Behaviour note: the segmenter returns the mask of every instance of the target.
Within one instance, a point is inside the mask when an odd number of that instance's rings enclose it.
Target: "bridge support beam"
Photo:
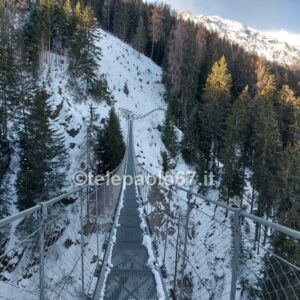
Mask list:
[[[81,188],[80,193],[80,218],[81,228],[80,232],[81,240],[80,244],[81,248],[81,281],[82,295],[82,299],[84,299],[85,292],[84,285],[84,246],[84,228],[83,211],[83,207],[84,203],[83,196],[83,191]]]
[[[47,207],[45,203],[41,203],[40,222],[40,264],[39,275],[40,283],[39,281],[40,295],[40,300],[44,300],[45,298],[45,262],[44,258],[45,254],[45,232],[44,234],[45,228],[45,224],[47,216]]]
[[[230,300],[235,300],[236,298],[236,292],[237,284],[239,269],[240,249],[241,237],[241,217],[240,210],[235,210],[234,213],[234,251],[232,261],[232,272],[231,285]]]

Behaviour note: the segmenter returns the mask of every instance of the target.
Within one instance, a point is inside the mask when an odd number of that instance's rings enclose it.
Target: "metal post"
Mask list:
[[[39,285],[40,291],[40,300],[44,300],[45,298],[45,263],[44,259],[45,251],[45,232],[44,234],[45,228],[45,223],[47,215],[47,206],[43,203],[41,203],[41,210],[40,219],[41,223],[40,234],[40,275],[39,273],[40,279],[40,287]]]
[[[96,209],[96,226],[97,230],[96,230],[97,246],[97,261],[99,262],[100,253],[99,248],[99,213],[98,208],[99,210],[98,205],[98,186],[95,185],[95,193]]]
[[[80,229],[81,241],[80,243],[81,247],[81,272],[82,290],[82,296],[84,299],[84,240],[83,223],[83,192],[81,188],[80,193],[80,213],[81,231]]]
[[[240,210],[236,210],[234,213],[234,224],[235,228],[234,241],[234,250],[232,264],[232,274],[231,285],[230,300],[235,300],[236,296],[236,291],[237,283],[239,268],[240,251],[241,233],[241,219]]]
[[[174,275],[173,290],[175,295],[176,295],[177,281],[177,273],[179,257],[179,245],[180,231],[181,213],[179,209],[178,224],[178,229],[176,241],[175,261],[175,268]]]
[[[167,196],[169,200],[168,213],[166,223],[165,240],[164,248],[163,261],[163,265],[165,269],[165,263],[167,247],[168,230],[169,217],[170,213],[170,205],[172,197],[172,186],[171,186]]]
[[[89,195],[89,183],[86,188],[87,198],[87,202],[86,206],[87,210],[86,215],[86,223],[89,224],[90,222],[90,209],[89,204],[90,206]],[[88,172],[87,174],[89,174]]]
[[[187,201],[188,199],[187,206],[187,210],[185,222],[185,233],[184,246],[183,257],[183,261],[181,273],[181,284],[180,295],[180,299],[184,299],[184,286],[183,288],[184,282],[184,274],[186,266],[187,256],[187,240],[188,236],[189,220],[191,209],[191,203],[192,195],[193,194],[189,193],[187,195]]]

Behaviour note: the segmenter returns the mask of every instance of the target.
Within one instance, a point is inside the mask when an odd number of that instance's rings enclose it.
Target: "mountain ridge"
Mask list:
[[[193,15],[190,11],[181,11],[178,15],[179,18],[191,21],[197,24],[201,24],[210,31],[217,32],[222,37],[244,48],[247,52],[254,53],[272,62],[291,67],[298,65],[300,62],[300,47],[293,46],[286,42],[279,39],[276,39],[265,33],[233,20],[222,18],[218,16]]]

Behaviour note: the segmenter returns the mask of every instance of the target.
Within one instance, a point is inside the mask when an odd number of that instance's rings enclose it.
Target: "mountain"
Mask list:
[[[191,20],[196,23],[202,23],[208,30],[217,32],[221,36],[237,44],[245,49],[246,51],[257,54],[258,56],[263,57],[272,62],[278,63],[282,65],[293,66],[300,63],[300,46],[298,47],[293,46],[279,39],[276,39],[269,35],[249,27],[239,22],[221,18],[217,16],[206,16],[202,15],[194,16],[188,11],[183,11],[178,15],[185,20]]]

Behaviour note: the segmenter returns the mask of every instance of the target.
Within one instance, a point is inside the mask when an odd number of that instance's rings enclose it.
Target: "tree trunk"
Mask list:
[[[154,30],[155,32],[154,24],[153,24],[152,25],[152,44],[151,55],[151,59],[153,59],[154,49]],[[153,23],[153,20],[152,22]]]
[[[154,40],[152,40],[152,44],[151,55],[151,59],[153,59],[154,49]]]
[[[254,204],[255,192],[254,188],[252,186],[252,190],[251,205],[250,214],[253,214],[253,208]]]
[[[242,182],[241,194],[240,203],[240,209],[244,208],[243,207],[244,193],[245,174],[245,167],[243,167]]]

